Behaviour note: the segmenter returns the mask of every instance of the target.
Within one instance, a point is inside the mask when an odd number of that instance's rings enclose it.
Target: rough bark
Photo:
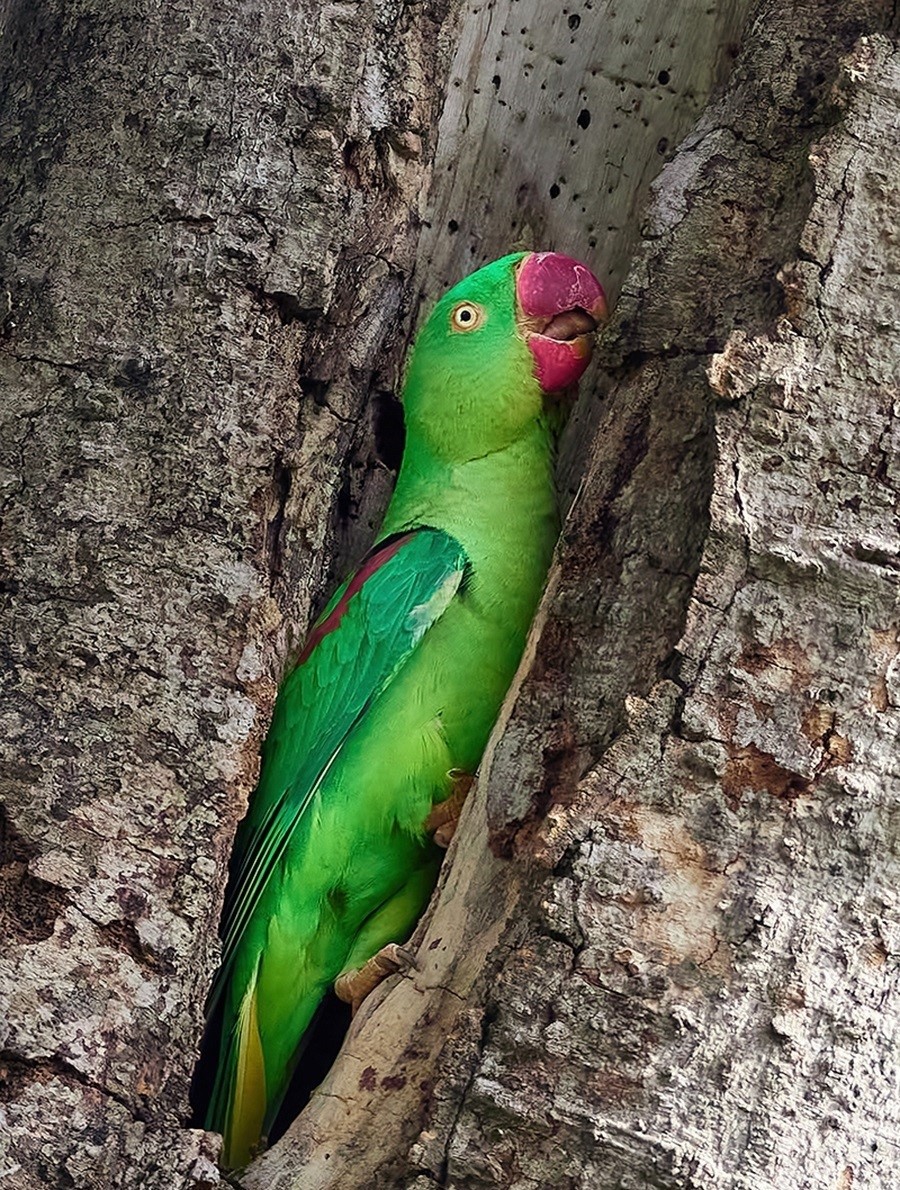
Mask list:
[[[282,662],[332,572],[365,543],[389,485],[371,444],[372,424],[388,406],[410,297],[519,242],[585,253],[586,232],[615,288],[643,235],[605,350],[601,403],[587,401],[571,436],[570,487],[589,461],[525,666],[421,937],[422,971],[388,986],[363,1013],[332,1076],[294,1129],[246,1175],[246,1186],[815,1186],[890,1185],[896,1163],[896,1026],[880,1007],[896,986],[897,862],[892,852],[898,693],[892,327],[896,320],[896,57],[883,39],[889,5],[843,1],[759,6],[729,87],[674,156],[642,214],[649,179],[697,115],[743,6],[671,15],[636,22],[633,3],[541,15],[541,4],[196,4],[40,4],[7,9],[0,133],[8,177],[4,341],[4,561],[8,564],[3,836],[5,1151],[0,1169],[22,1186],[215,1186],[215,1139],[187,1127],[187,1099],[230,840],[255,774],[257,748]],[[445,76],[450,98],[434,137]]]
[[[897,959],[898,636],[896,483],[897,129],[900,57],[881,31],[892,17],[886,5],[760,4],[726,94],[708,110],[660,179],[607,347],[607,403],[522,675],[457,838],[440,894],[418,936],[422,971],[391,986],[361,1019],[311,1109],[245,1179],[248,1187],[405,1186],[812,1188],[893,1185],[897,1166]]]
[[[199,1043],[204,998],[217,962],[216,926],[232,837],[255,776],[260,738],[292,634],[301,635],[329,569],[329,528],[346,549],[348,455],[379,484],[365,407],[376,364],[390,368],[417,228],[416,208],[438,97],[426,80],[442,74],[451,4],[214,3],[22,2],[6,6],[2,41],[5,313],[2,344],[5,607],[3,738],[3,1022],[4,1117],[0,1171],[18,1186],[185,1186],[215,1184],[217,1139],[189,1128],[188,1088]]]

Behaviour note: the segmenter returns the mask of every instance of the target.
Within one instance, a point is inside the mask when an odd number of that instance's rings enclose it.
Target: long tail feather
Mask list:
[[[233,1098],[225,1135],[225,1163],[236,1169],[247,1163],[259,1145],[266,1108],[266,1087],[264,1061],[257,1019],[256,982],[254,977],[242,1002],[237,1024],[237,1060]]]
[[[266,1090],[265,1067],[258,1025],[256,984],[257,977],[255,972],[240,1003],[233,1028],[223,1040],[223,1048],[207,1126],[224,1133],[222,1161],[226,1168],[236,1169],[245,1166],[259,1148],[266,1109]]]

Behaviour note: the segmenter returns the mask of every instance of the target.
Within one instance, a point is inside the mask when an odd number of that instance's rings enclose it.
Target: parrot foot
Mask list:
[[[398,972],[417,968],[418,964],[414,954],[395,943],[389,943],[383,947],[359,968],[347,971],[338,976],[334,984],[334,990],[338,998],[351,1005],[353,1015],[355,1015],[365,998],[387,977]]]
[[[445,849],[448,847],[455,833],[464,802],[474,781],[473,775],[454,769],[451,774],[453,778],[453,787],[450,796],[434,806],[424,822],[425,832],[433,832],[434,843]]]

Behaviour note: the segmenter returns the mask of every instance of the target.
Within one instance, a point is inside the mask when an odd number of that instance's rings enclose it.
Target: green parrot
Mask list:
[[[556,437],[564,418],[565,400],[587,365],[597,324],[607,315],[603,289],[585,265],[558,253],[515,253],[481,268],[445,293],[417,337],[402,390],[406,445],[395,491],[377,541],[354,575],[334,594],[281,687],[263,752],[260,780],[236,841],[234,869],[223,916],[223,962],[209,1004],[222,1018],[219,1055],[206,1126],[224,1134],[223,1165],[239,1168],[261,1147],[287,1090],[304,1034],[329,987],[355,1005],[384,973],[398,969],[406,942],[434,887],[442,853],[430,832],[471,781],[517,664],[543,587],[559,527],[553,475]]]

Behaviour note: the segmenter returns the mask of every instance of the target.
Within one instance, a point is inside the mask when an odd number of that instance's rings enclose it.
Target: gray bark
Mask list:
[[[59,5],[46,1],[7,10],[0,133],[7,170],[3,368],[4,561],[9,567],[3,744],[4,1088],[1,1172],[21,1186],[215,1186],[216,1139],[187,1126],[187,1091],[216,953],[215,928],[231,839],[255,775],[258,746],[284,659],[332,574],[367,542],[390,484],[372,445],[373,395],[393,390],[407,319],[419,296],[511,246],[550,246],[592,258],[615,292],[640,241],[602,352],[597,401],[588,394],[569,437],[567,486],[583,479],[524,663],[419,939],[421,971],[389,982],[364,1008],[330,1077],[296,1125],[244,1175],[245,1186],[890,1187],[896,1165],[896,805],[898,704],[896,571],[897,54],[886,37],[891,6],[847,0],[758,5],[725,92],[704,112],[644,202],[652,176],[693,122],[732,50],[743,6],[578,8],[541,20],[541,4],[214,6]]]
[[[73,4],[22,0],[4,14],[2,126],[5,192],[3,388],[4,561],[7,568],[3,709],[4,899],[3,1049],[5,1078],[1,1170],[16,1186],[189,1186],[215,1183],[216,1138],[188,1128],[188,1089],[200,1037],[204,998],[218,960],[217,923],[231,842],[256,774],[260,741],[291,636],[301,634],[329,569],[328,538],[345,539],[336,506],[348,466],[376,473],[365,406],[377,365],[391,372],[404,287],[413,259],[425,138],[437,114],[437,96],[424,80],[441,74],[450,5],[438,1],[417,6],[181,2],[152,7],[126,0]]]

